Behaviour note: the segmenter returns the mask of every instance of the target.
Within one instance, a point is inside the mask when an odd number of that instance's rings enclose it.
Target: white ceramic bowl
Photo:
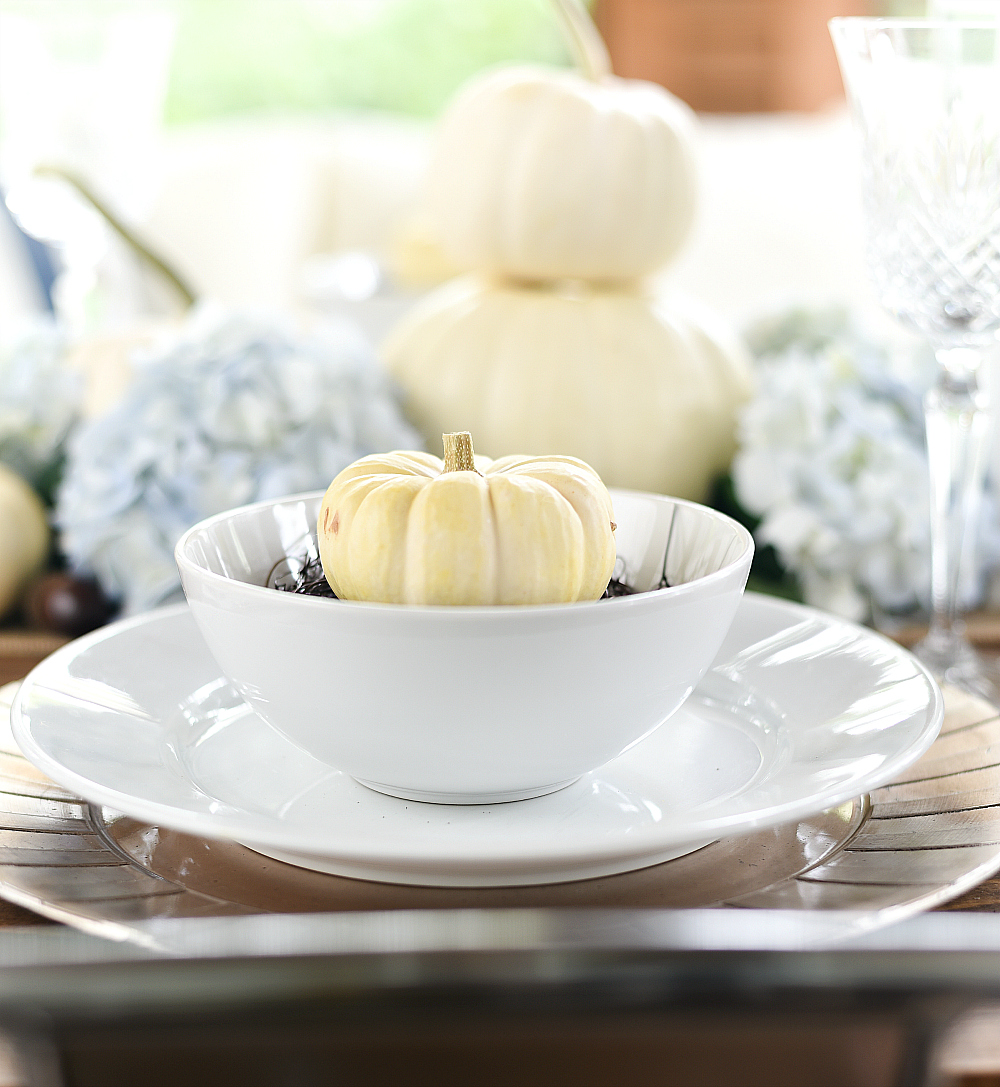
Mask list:
[[[415,800],[445,803],[490,803],[528,798],[556,790],[610,760],[660,726],[677,710],[710,665],[735,615],[754,554],[752,536],[734,520],[700,505],[657,495],[613,491],[619,577],[642,593],[591,602],[519,607],[408,606],[323,599],[266,587],[275,565],[316,552],[315,521],[322,493],[295,496],[236,509],[202,521],[183,536],[175,549],[183,587],[198,626],[222,671],[258,715],[309,753],[379,791]],[[654,589],[665,575],[669,587]]]

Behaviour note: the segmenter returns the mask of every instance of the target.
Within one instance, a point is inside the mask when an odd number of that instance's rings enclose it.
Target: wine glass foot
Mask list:
[[[912,652],[942,685],[949,685],[981,698],[1000,709],[1000,667],[983,656],[957,631],[932,631],[913,647]]]

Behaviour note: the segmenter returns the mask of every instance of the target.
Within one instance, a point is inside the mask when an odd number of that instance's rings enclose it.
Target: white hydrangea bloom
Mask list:
[[[37,320],[18,326],[0,348],[0,461],[19,473],[33,485],[44,491],[59,468],[66,439],[77,418],[83,392],[82,376],[67,365],[67,345],[64,335],[52,321]]]
[[[743,508],[762,519],[755,534],[759,544],[773,544],[783,564],[798,576],[807,602],[858,620],[866,618],[870,600],[888,611],[901,611],[929,600],[929,540],[928,477],[920,396],[929,374],[922,371],[905,383],[892,374],[887,358],[850,332],[845,322],[825,313],[814,318],[799,312],[750,336],[757,355],[755,396],[741,414],[738,451],[731,469],[735,493]],[[998,542],[990,533],[984,533],[983,560],[995,562]],[[988,530],[994,518],[983,520]]]
[[[73,565],[95,574],[110,597],[122,600],[126,614],[138,612],[159,604],[180,587],[172,550],[181,533],[202,518],[250,502],[323,487],[348,463],[370,452],[422,447],[422,440],[402,417],[392,389],[370,346],[353,327],[332,324],[303,337],[273,320],[201,311],[194,314],[175,341],[136,361],[136,376],[125,398],[113,411],[80,427],[69,444],[69,458],[55,512],[64,550]]]

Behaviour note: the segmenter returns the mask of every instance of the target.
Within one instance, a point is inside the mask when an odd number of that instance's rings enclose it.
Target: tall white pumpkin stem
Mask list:
[[[587,78],[597,82],[612,74],[611,59],[605,44],[582,0],[552,0],[567,43],[576,65]]]

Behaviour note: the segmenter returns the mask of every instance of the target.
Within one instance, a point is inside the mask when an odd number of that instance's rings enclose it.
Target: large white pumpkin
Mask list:
[[[692,224],[697,196],[693,146],[694,116],[687,106],[658,85],[606,75],[594,80],[574,71],[552,68],[505,66],[470,81],[445,111],[438,128],[426,179],[425,205],[444,252],[459,268],[530,280],[572,277],[619,282],[643,276],[662,266],[679,248]]]
[[[458,278],[431,293],[404,318],[383,344],[383,359],[403,389],[405,410],[432,447],[439,450],[440,434],[467,428],[475,434],[478,451],[493,458],[517,451],[533,455],[564,453],[588,462],[608,486],[657,492],[703,501],[713,478],[727,468],[735,449],[736,412],[751,391],[750,362],[740,342],[710,319],[671,305],[638,287],[611,289],[576,284],[563,290],[501,284],[470,276]]]

